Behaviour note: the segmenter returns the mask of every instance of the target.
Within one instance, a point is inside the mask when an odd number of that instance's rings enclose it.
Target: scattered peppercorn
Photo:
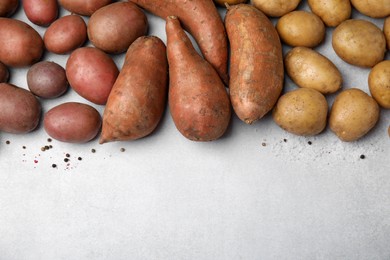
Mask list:
[[[57,168],[57,165],[56,164],[52,164],[52,168]]]
[[[125,148],[120,148],[121,153],[122,152],[125,152]]]
[[[50,138],[47,139],[48,142],[52,142],[52,139]]]
[[[7,139],[6,144],[10,144],[10,141],[8,140]]]
[[[23,149],[26,149],[26,146],[22,146]]]
[[[263,141],[262,146],[264,146],[265,148],[266,144],[265,141],[264,143]]]
[[[307,144],[312,145],[312,142],[310,141],[307,142],[309,143]]]
[[[94,153],[97,151],[95,149],[91,149],[91,152]]]
[[[365,159],[365,155],[363,153],[361,156],[360,154],[360,159]]]
[[[70,156],[69,152],[68,154],[67,152],[65,156],[69,158]]]
[[[64,158],[64,162],[69,162],[69,159],[68,158]]]
[[[287,139],[283,139],[284,142],[287,142]]]
[[[78,160],[81,161],[82,159],[82,157],[78,157]]]

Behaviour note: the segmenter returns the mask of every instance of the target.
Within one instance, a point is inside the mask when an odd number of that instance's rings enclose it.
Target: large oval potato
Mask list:
[[[0,83],[4,83],[8,81],[9,77],[9,72],[8,68],[4,64],[0,62]]]
[[[340,72],[334,64],[329,59],[317,52],[309,48],[303,47],[296,47],[288,52],[284,60],[286,71],[290,78],[300,87],[312,88],[324,94],[333,93],[340,89],[342,85],[342,77]]]
[[[87,39],[87,27],[85,21],[78,15],[73,14],[64,16],[53,22],[46,30],[43,38],[46,49],[51,52],[58,54],[64,54],[74,50],[79,47],[82,46]]]
[[[301,1],[302,0],[271,0],[273,1],[267,0],[251,0],[251,4],[268,16],[275,17],[279,17],[284,15],[295,10]]]
[[[389,17],[385,19],[383,27],[383,31],[386,39],[387,45],[387,49],[390,50],[390,15]]]
[[[3,62],[5,65],[13,67],[21,67],[30,65],[36,62],[41,58],[44,48],[43,40],[36,30],[26,23],[15,19],[5,18],[0,18],[0,62]]]
[[[106,5],[110,4],[113,0],[59,0],[60,5],[64,8],[72,13],[75,13],[81,15],[90,16],[97,10]]]
[[[390,109],[390,60],[384,60],[373,67],[369,74],[368,81],[369,89],[372,96],[378,103],[382,108]]]
[[[47,26],[53,22],[54,21],[55,21],[58,15],[58,7],[57,0],[23,0],[22,2],[23,8],[28,19],[33,23],[42,26]]]
[[[309,7],[314,14],[318,15],[327,26],[334,27],[338,25],[342,22],[350,18],[352,10],[351,5],[349,0],[308,0]]]
[[[388,0],[351,0],[352,5],[361,13],[368,16],[375,18],[382,18],[390,15],[390,1]]]
[[[367,134],[376,124],[379,118],[380,109],[376,101],[362,90],[356,88],[352,88],[343,91],[336,96],[330,112],[329,123],[330,129],[343,141],[355,141]]]
[[[18,134],[28,133],[35,129],[38,125],[41,115],[41,105],[39,101],[32,93],[27,90],[8,83],[0,83],[0,131]]]
[[[323,41],[325,37],[325,28],[324,24],[320,18],[316,15],[310,12],[300,10],[298,11],[294,11],[282,16],[277,23],[276,28],[282,41],[291,46],[315,47]]]
[[[68,103],[63,103],[50,109],[44,116],[44,128],[48,135],[55,139],[63,142],[76,143],[84,143],[89,141],[96,137],[101,127],[101,117],[99,113],[96,109],[89,105],[77,102],[66,102]]]
[[[367,67],[372,67],[379,62],[383,60],[386,49],[386,41],[383,33],[376,25],[369,21],[357,19],[351,19],[343,22],[335,28],[332,38],[332,45],[334,50],[339,57],[348,63],[358,66]]]
[[[115,63],[111,57],[104,52],[94,47],[81,47],[72,52],[67,61],[66,66],[66,75],[70,85],[79,95],[96,104],[102,105],[106,104],[109,95],[115,81],[119,73],[119,71]]]
[[[16,10],[19,5],[19,0],[1,0],[0,3],[0,17],[8,17],[12,15]]]
[[[148,21],[146,16],[142,10],[138,6],[131,2],[116,2],[103,7],[98,10],[90,17],[87,28],[88,37],[94,46],[108,53],[121,53],[127,50],[132,42],[134,42],[137,38],[146,34],[148,27]]]

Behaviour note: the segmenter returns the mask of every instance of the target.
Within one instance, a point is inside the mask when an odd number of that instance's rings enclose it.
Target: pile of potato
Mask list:
[[[383,58],[390,47],[390,1],[386,0],[307,0],[311,11],[296,10],[301,0],[253,0],[247,4],[245,0],[131,0],[127,1],[97,0],[2,0],[0,4],[0,131],[22,134],[34,130],[42,119],[45,131],[52,137],[63,142],[84,143],[100,135],[99,143],[140,139],[152,133],[159,123],[168,104],[173,121],[177,129],[185,138],[195,141],[211,141],[222,137],[230,123],[232,113],[248,125],[271,113],[275,123],[290,133],[306,136],[317,135],[328,126],[342,141],[355,141],[362,137],[375,126],[379,118],[380,108],[390,109],[390,61]],[[343,83],[342,75],[333,62],[314,49],[325,40],[326,27],[333,27],[332,44],[335,53],[344,61],[355,66],[372,68],[367,80],[371,96],[358,88],[342,89]],[[69,86],[84,99],[105,107],[102,115],[92,106],[78,102],[66,102],[52,108],[42,116],[41,102],[64,95]],[[145,11],[165,19],[167,40],[166,44],[156,36],[147,35],[149,25]],[[26,76],[28,90],[9,83],[9,68],[30,67]],[[42,38],[30,24],[11,18],[20,4],[30,23],[47,28]],[[386,18],[382,29],[367,20],[351,19],[352,7],[368,17]],[[43,57],[45,51],[68,56],[65,68],[53,62],[45,61]],[[285,75],[289,76],[299,88],[283,93]],[[111,56],[126,54],[123,66],[119,69]],[[215,5],[225,6],[227,10],[223,21]],[[192,35],[199,47],[201,55],[197,52],[185,30]],[[329,93],[337,95],[330,109],[326,97]],[[60,7],[72,13],[59,17]],[[292,47],[284,56],[282,43]],[[275,27],[269,18],[278,18]],[[94,46],[85,46],[88,40]],[[88,24],[82,16],[88,16]]]

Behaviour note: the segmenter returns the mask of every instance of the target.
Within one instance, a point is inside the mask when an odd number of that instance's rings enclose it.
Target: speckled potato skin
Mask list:
[[[4,83],[8,81],[9,77],[9,72],[8,68],[4,64],[0,62],[0,83]]]
[[[168,99],[170,112],[176,127],[183,136],[192,141],[211,141],[220,138],[225,132],[229,124],[231,116],[231,110],[229,98],[226,90],[218,74],[214,68],[196,52],[190,40],[182,28],[177,17],[169,16],[166,21],[167,45],[167,53],[169,68],[169,95]]]
[[[168,16],[176,16],[179,18],[183,28],[189,32],[195,39],[204,57],[216,70],[224,83],[228,84],[228,73],[227,69],[228,57],[228,46],[226,32],[220,15],[213,1],[211,0],[129,0],[152,13],[165,19]]]
[[[390,1],[388,0],[351,0],[352,5],[361,13],[368,16],[375,18],[382,18],[390,15]]]
[[[111,3],[112,3],[112,0],[59,0],[59,4],[64,8],[72,13],[76,13],[77,14],[86,16],[90,16],[97,10],[102,7]]]
[[[19,5],[19,0],[1,0],[0,3],[0,17],[8,17],[15,13],[16,10]]]
[[[351,19],[343,22],[334,29],[332,36],[332,46],[337,55],[346,62],[353,65],[364,67],[372,67],[379,62],[383,60],[386,49],[386,41],[383,33],[376,25],[366,20],[355,19]]]
[[[168,90],[168,66],[166,54],[166,48],[163,42],[158,38],[154,36],[141,36],[132,43],[126,54],[125,61],[123,66],[110,94],[104,111],[102,131],[100,138],[100,143],[104,143],[112,141],[121,141],[138,139],[146,136],[152,133],[155,129],[160,121],[165,110]]]
[[[373,67],[369,74],[368,81],[369,89],[372,96],[382,108],[390,109],[390,60],[384,60]]]
[[[350,18],[352,9],[351,5],[349,0],[308,0],[309,7],[313,13],[320,17],[326,26],[333,27],[338,26],[342,22]]]
[[[41,105],[39,101],[32,93],[27,90],[8,83],[0,83],[0,131],[18,134],[22,134],[30,132],[35,129],[38,125],[41,115]]]
[[[362,90],[355,88],[351,88],[341,92],[335,99],[330,112],[329,121],[330,129],[343,141],[349,142],[358,140],[369,132],[376,124],[379,118],[380,109],[376,101]]]
[[[288,52],[285,57],[284,62],[287,74],[299,87],[303,87],[315,89],[323,94],[333,93],[340,89],[342,85],[342,75],[338,69],[329,59],[312,49],[304,47],[295,47]]]
[[[282,16],[278,21],[276,25],[276,28],[282,41],[290,46],[294,46],[314,47],[318,46],[325,38],[325,25],[319,17],[313,13],[301,10],[297,10],[299,11],[294,11]]]
[[[97,136],[101,126],[101,117],[98,111],[93,107],[84,103],[74,102],[66,102],[51,108],[44,116],[44,128],[48,135],[55,139],[63,142],[76,143],[85,143]]]
[[[23,67],[31,65],[39,60],[43,54],[44,46],[42,39],[38,32],[25,22],[9,18],[0,18],[0,62],[2,62],[6,65],[12,67]]]
[[[387,49],[390,50],[390,16],[386,18],[384,22],[383,28],[383,32],[385,36],[387,44]]]
[[[55,21],[58,15],[58,5],[57,0],[23,0],[22,2],[23,8],[28,19],[33,23],[40,26],[47,26],[51,24],[51,23]]]
[[[313,89],[305,88],[299,88],[281,95],[273,111],[273,119],[275,123],[285,130],[296,135],[305,136],[309,136],[316,135],[322,132],[326,127],[328,107],[326,99],[321,93]]]
[[[220,6],[224,7],[226,6],[225,3],[230,4],[228,5],[233,5],[247,2],[247,0],[214,0],[214,2]]]
[[[251,0],[251,4],[264,13],[265,15],[273,17],[280,17],[296,9],[299,4],[302,0],[275,0],[269,1],[271,0]]]
[[[236,115],[247,124],[251,124],[260,119],[272,109],[281,93],[283,87],[284,73],[282,50],[280,39],[274,27],[268,18],[260,11],[251,5],[241,4],[229,8],[225,17],[225,24],[231,48],[230,63],[230,78],[229,85],[231,102]]]

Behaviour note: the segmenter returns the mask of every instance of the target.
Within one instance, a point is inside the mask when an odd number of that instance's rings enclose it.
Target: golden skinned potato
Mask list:
[[[284,15],[296,9],[299,4],[302,0],[271,0],[273,1],[265,0],[251,0],[251,4],[268,16],[275,17],[279,17]]]
[[[215,3],[221,6],[225,7],[225,3],[230,4],[228,5],[233,5],[243,3],[244,3],[248,0],[214,0]]]
[[[383,32],[373,23],[365,20],[355,19],[351,19],[343,22],[334,30],[332,38],[332,45],[334,50],[339,57],[350,64],[363,67],[372,67],[379,62],[383,60],[386,49],[386,41]]]
[[[384,22],[383,29],[384,34],[386,39],[387,45],[387,49],[390,50],[390,16],[386,18]]]
[[[388,0],[351,0],[352,5],[361,13],[368,16],[375,18],[382,18],[390,15],[390,1]]]
[[[386,60],[379,63],[373,67],[369,74],[368,81],[369,89],[372,96],[378,103],[382,108],[390,109],[390,60]]]
[[[309,48],[303,47],[295,47],[287,53],[284,62],[287,74],[299,87],[303,87],[315,89],[323,94],[333,93],[340,89],[342,85],[342,77],[340,72],[334,64],[329,59],[317,52]]]
[[[326,98],[319,92],[313,89],[305,88],[299,88],[284,94],[280,97],[273,111],[273,119],[280,127],[289,132],[297,135],[306,136],[316,135],[323,131],[326,125],[328,108]]]
[[[326,26],[334,27],[338,25],[342,22],[350,18],[351,14],[351,5],[349,0],[308,0],[309,6],[312,12],[320,17]]]
[[[310,12],[300,10],[291,12],[283,16],[279,19],[277,23],[276,28],[282,41],[291,46],[295,46],[314,47],[320,44],[324,40],[325,36],[325,28],[324,24],[320,18],[316,15]]]
[[[357,140],[367,134],[376,124],[379,118],[380,109],[376,101],[362,90],[355,88],[351,88],[340,93],[335,99],[330,112],[329,123],[330,128],[342,141],[346,141],[348,142]]]

